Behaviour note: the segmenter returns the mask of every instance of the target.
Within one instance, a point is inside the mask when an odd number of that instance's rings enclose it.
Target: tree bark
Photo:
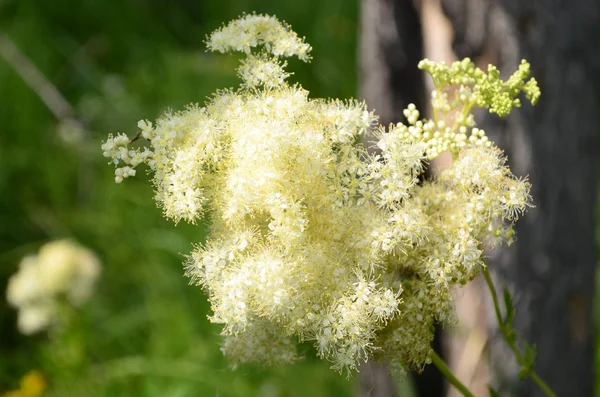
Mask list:
[[[541,101],[534,107],[526,104],[504,120],[480,112],[476,117],[487,133],[508,155],[511,168],[516,175],[529,176],[535,205],[517,225],[518,244],[491,253],[489,265],[499,289],[508,286],[513,296],[516,309],[515,327],[520,338],[537,345],[536,369],[559,396],[593,396],[594,344],[592,306],[594,295],[596,260],[595,231],[597,120],[598,33],[597,26],[598,7],[595,0],[441,0],[446,15],[452,23],[454,35],[452,46],[457,58],[472,57],[483,69],[491,62],[507,75],[514,71],[523,57],[529,61],[542,90]],[[381,117],[382,124],[402,120],[402,109],[411,101],[424,110],[422,78],[415,67],[423,52],[421,30],[412,0],[363,0],[361,43],[361,94]],[[491,305],[488,301],[487,328],[491,336],[490,349],[492,384],[504,395],[536,397],[543,395],[532,381],[519,382],[514,358],[498,333]],[[442,396],[441,392],[420,395]]]
[[[398,395],[394,381],[390,374],[390,366],[384,363],[370,361],[361,365],[359,375],[357,397],[397,397]]]
[[[379,122],[383,125],[404,120],[403,111],[409,103],[414,103],[419,109],[423,109],[425,104],[425,96],[424,79],[416,64],[423,58],[423,45],[420,18],[412,0],[361,0],[361,24],[359,56],[359,95],[380,117]],[[388,365],[369,362],[361,366],[358,395],[368,397],[392,397],[397,395],[394,384],[390,376],[390,369]],[[421,375],[415,376],[415,384],[421,397],[438,397],[443,395],[444,383],[440,373],[433,366],[429,366]],[[439,337],[435,341],[439,351]]]
[[[592,396],[594,373],[593,353],[594,349],[592,304],[594,296],[596,260],[596,248],[594,239],[596,194],[597,109],[598,44],[597,17],[598,13],[596,0],[501,0],[442,0],[446,13],[453,23],[455,34],[452,47],[459,58],[470,56],[483,67],[492,62],[508,75],[524,57],[532,64],[532,72],[540,84],[543,96],[536,107],[526,104],[504,120],[481,114],[481,124],[491,138],[508,153],[511,170],[517,175],[529,175],[535,205],[517,225],[517,245],[493,253],[489,265],[498,287],[508,286],[513,295],[517,312],[515,326],[519,337],[537,345],[536,369],[559,396]],[[488,304],[491,356],[492,383],[507,395],[543,396],[532,381],[518,382],[514,358],[498,333],[490,306]]]
[[[425,94],[422,75],[416,64],[423,58],[421,27],[419,16],[411,0],[361,0],[361,10],[359,56],[359,96],[367,101],[368,106],[376,110],[382,125],[404,120],[403,111],[410,102],[419,106],[423,106]]]

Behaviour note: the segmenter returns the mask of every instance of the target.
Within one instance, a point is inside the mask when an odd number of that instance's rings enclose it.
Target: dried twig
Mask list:
[[[74,108],[64,97],[56,87],[43,74],[34,64],[17,46],[10,38],[0,31],[0,56],[23,80],[37,95],[58,120],[63,123],[73,125],[80,128],[81,131],[86,131],[82,124],[75,116],[76,112]]]

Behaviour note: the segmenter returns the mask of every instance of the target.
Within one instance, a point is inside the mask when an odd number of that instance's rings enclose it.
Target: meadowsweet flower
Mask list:
[[[274,17],[266,15],[254,14],[250,14],[242,17],[231,22],[227,25],[213,32],[207,41],[208,48],[213,51],[225,52],[234,51],[239,51],[249,54],[253,48],[260,45],[264,46],[266,51],[277,57],[283,56],[287,57],[296,56],[305,61],[310,59],[309,54],[312,48],[296,35],[290,26],[280,22]]]
[[[19,329],[25,334],[31,334],[47,328],[56,320],[57,298],[65,297],[69,303],[75,306],[80,306],[86,302],[92,294],[94,285],[100,273],[100,262],[91,251],[68,240],[61,240],[48,243],[42,247],[37,255],[24,257],[19,267],[19,271],[9,279],[7,290],[7,300],[13,306],[19,309],[18,324]]]
[[[434,323],[456,321],[451,289],[472,280],[483,265],[483,247],[512,241],[512,225],[530,204],[529,183],[511,174],[503,154],[475,124],[471,109],[478,106],[503,115],[521,104],[516,97],[522,91],[535,103],[540,92],[534,80],[526,81],[529,70],[526,61],[507,83],[500,80],[494,68],[485,73],[467,59],[449,66],[425,60],[419,65],[433,76],[436,87],[433,97],[434,119],[423,119],[413,104],[404,111],[408,123],[377,128],[377,117],[361,102],[309,98],[308,93],[298,85],[290,85],[282,57],[296,56],[307,62],[311,48],[286,25],[269,16],[251,14],[229,23],[209,36],[207,44],[212,51],[239,51],[247,55],[237,72],[242,81],[239,89],[218,91],[204,106],[191,106],[181,112],[167,112],[154,123],[141,120],[138,126],[149,145],[132,147],[126,135],[110,136],[101,149],[116,167],[116,183],[134,175],[138,165],[145,163],[152,174],[156,201],[169,219],[194,222],[208,214],[210,222],[210,237],[187,258],[186,274],[207,292],[212,308],[211,322],[223,324],[223,352],[236,364],[254,361],[266,363],[289,362],[296,358],[295,340],[313,342],[319,356],[332,362],[334,370],[351,370],[370,356],[400,362],[409,367],[420,367],[429,362]],[[433,179],[423,179],[425,163],[448,150],[455,160],[451,167]],[[378,151],[371,155],[360,142],[366,134],[374,134]]]

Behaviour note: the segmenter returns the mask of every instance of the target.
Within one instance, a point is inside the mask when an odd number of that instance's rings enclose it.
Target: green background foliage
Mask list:
[[[48,240],[70,237],[96,251],[105,266],[95,295],[69,326],[56,333],[25,337],[16,331],[16,311],[0,302],[0,392],[16,388],[22,375],[32,369],[41,369],[49,384],[48,395],[101,396],[314,396],[351,395],[354,385],[317,360],[309,347],[303,346],[306,358],[295,366],[272,368],[245,366],[233,372],[219,350],[219,327],[210,325],[206,317],[210,309],[200,288],[189,286],[182,269],[183,256],[205,237],[205,225],[174,225],[163,219],[153,200],[151,187],[144,172],[120,185],[115,185],[113,171],[100,151],[100,143],[111,131],[135,135],[137,119],[158,117],[167,108],[179,109],[189,102],[201,102],[218,88],[237,86],[234,58],[204,52],[204,38],[209,32],[242,13],[255,11],[274,14],[288,23],[313,46],[313,62],[307,65],[291,60],[292,80],[300,82],[316,97],[350,97],[356,94],[355,58],[357,31],[357,3],[343,0],[314,0],[286,2],[273,0],[179,1],[72,1],[0,0],[0,32],[8,37],[63,94],[87,129],[80,134],[70,133],[12,67],[0,58],[0,121],[0,290],[4,293],[9,276],[15,272],[23,255],[32,254]]]

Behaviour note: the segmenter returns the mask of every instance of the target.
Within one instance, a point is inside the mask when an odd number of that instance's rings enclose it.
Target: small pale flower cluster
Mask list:
[[[244,87],[249,88],[254,88],[262,85],[267,88],[275,88],[281,86],[290,74],[285,71],[286,62],[281,63],[275,58],[271,58],[264,55],[254,56],[250,54],[242,61],[240,66],[238,69],[238,74],[244,83]]]
[[[409,123],[376,129],[376,117],[360,102],[309,98],[306,90],[285,83],[286,74],[276,57],[294,55],[307,60],[309,48],[289,28],[271,17],[252,15],[234,21],[210,36],[208,47],[218,51],[237,50],[249,54],[238,73],[243,80],[240,89],[220,91],[203,107],[192,106],[180,113],[167,113],[154,124],[143,120],[138,126],[151,148],[131,149],[126,138],[111,136],[102,149],[125,174],[144,161],[152,171],[157,201],[169,218],[194,222],[206,214],[210,222],[210,237],[190,255],[186,274],[207,292],[212,308],[211,321],[223,324],[223,351],[235,364],[253,361],[266,363],[289,362],[296,358],[295,341],[312,341],[320,357],[331,361],[334,369],[349,370],[370,356],[416,368],[428,363],[434,323],[455,321],[451,289],[474,278],[483,265],[483,247],[512,241],[512,224],[530,203],[529,183],[512,175],[505,163],[505,156],[476,127],[470,111],[473,106],[499,107],[505,91],[486,91],[507,84],[472,69],[468,61],[451,68],[425,61],[441,88],[434,100],[442,118],[423,121],[413,104],[404,111]],[[434,179],[423,179],[425,161],[449,150],[456,159],[450,168]],[[367,133],[374,133],[379,151],[371,155],[360,142]],[[527,90],[536,84],[520,80],[510,84],[515,90]],[[448,101],[448,84],[456,85],[457,100]],[[262,46],[258,55],[250,53],[255,46]]]
[[[115,165],[122,162],[128,165],[115,168],[115,182],[120,183],[125,179],[132,176],[135,176],[136,172],[135,167],[142,163],[148,163],[152,160],[153,153],[147,149],[143,151],[133,151],[128,149],[128,145],[131,140],[124,134],[121,133],[114,137],[110,135],[107,141],[101,146],[105,157],[112,157]]]
[[[99,260],[91,251],[68,240],[61,240],[45,244],[37,255],[27,256],[21,261],[18,272],[9,279],[7,290],[7,301],[19,310],[18,319],[18,329],[25,334],[30,334],[38,332],[52,325],[57,319],[58,300],[64,298],[72,305],[77,307],[82,305],[90,298],[101,269]]]
[[[277,57],[286,57],[295,56],[304,61],[310,60],[311,46],[296,34],[289,25],[279,22],[275,17],[257,14],[250,14],[242,17],[213,32],[207,40],[207,46],[212,51],[224,52],[237,51],[249,54],[254,47],[263,46],[267,52]]]
[[[420,142],[424,144],[424,151],[428,160],[436,158],[439,154],[449,151],[455,155],[464,148],[470,145],[485,146],[489,148],[493,145],[488,139],[484,131],[476,127],[472,116],[464,120],[464,125],[457,126],[447,125],[444,120],[435,121],[433,120],[419,120],[420,113],[416,108],[414,104],[410,104],[403,112],[408,121],[408,126],[400,122],[395,126],[390,127],[390,132],[400,135],[401,139],[412,141],[416,143]],[[467,135],[470,127],[469,137]],[[434,94],[433,101],[436,97]]]

